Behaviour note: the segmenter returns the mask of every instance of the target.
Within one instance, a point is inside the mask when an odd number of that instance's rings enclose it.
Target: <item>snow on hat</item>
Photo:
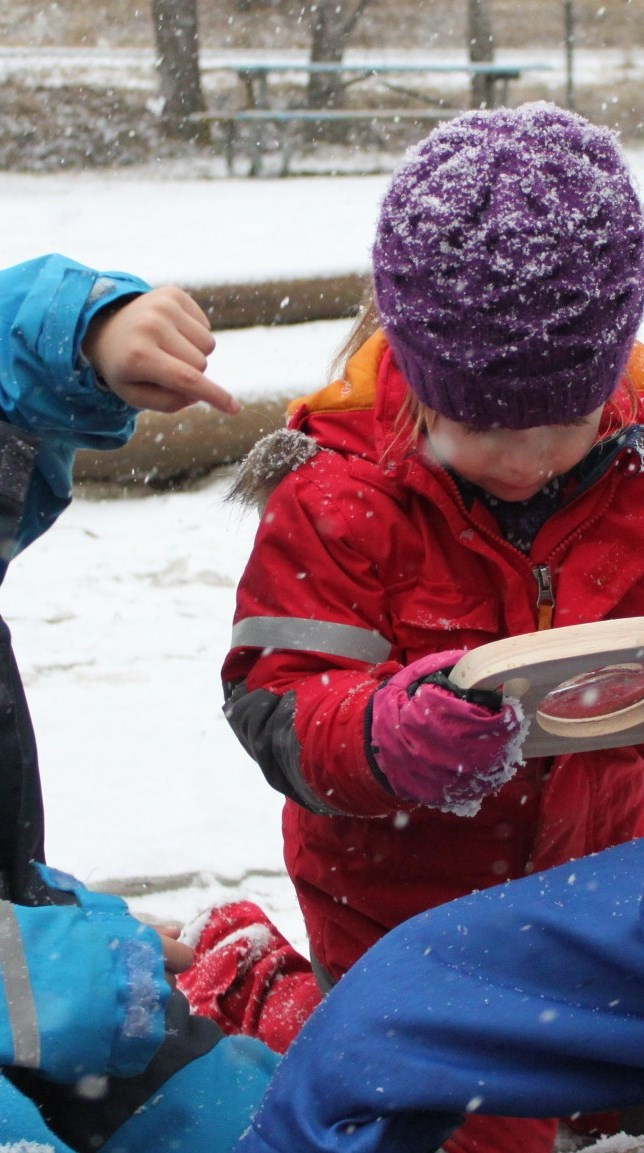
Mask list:
[[[427,406],[454,420],[513,428],[568,422],[597,409],[614,391],[624,368],[644,309],[644,217],[639,198],[613,133],[551,103],[537,102],[518,107],[466,113],[437,129],[410,152],[392,180],[381,207],[373,253],[375,295],[381,321],[397,361],[415,393]]]

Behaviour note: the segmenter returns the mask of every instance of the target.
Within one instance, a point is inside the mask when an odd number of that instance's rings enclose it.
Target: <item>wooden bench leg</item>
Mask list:
[[[234,173],[235,132],[235,122],[232,118],[226,125],[225,149],[226,161],[228,175],[232,177]]]
[[[254,177],[260,177],[262,168],[262,157],[264,145],[264,139],[263,126],[259,124],[253,125],[251,123],[250,130],[249,152],[250,160],[249,176]]]
[[[292,131],[293,127],[292,123],[285,123],[282,129],[281,146],[282,157],[279,177],[286,177],[288,174],[290,161],[292,154]]]

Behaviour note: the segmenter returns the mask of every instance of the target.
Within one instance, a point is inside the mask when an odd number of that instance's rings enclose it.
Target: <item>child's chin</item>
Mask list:
[[[490,495],[500,500],[507,502],[522,502],[530,499],[538,493],[543,486],[540,484],[522,487],[511,485],[505,485],[501,483],[493,483],[484,486]]]

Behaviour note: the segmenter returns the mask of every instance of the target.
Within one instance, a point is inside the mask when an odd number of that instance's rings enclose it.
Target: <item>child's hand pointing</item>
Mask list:
[[[204,401],[225,413],[236,414],[241,408],[239,402],[220,386],[206,376],[207,358],[216,345],[208,319],[200,307],[186,292],[176,287],[164,287],[142,294],[114,310],[107,308],[92,320],[82,349],[97,375],[119,396],[133,407],[171,413],[199,401]]]

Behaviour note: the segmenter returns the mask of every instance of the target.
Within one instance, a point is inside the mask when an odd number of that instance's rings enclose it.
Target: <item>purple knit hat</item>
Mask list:
[[[380,318],[398,364],[420,401],[452,420],[514,428],[569,422],[598,408],[614,392],[627,360],[644,308],[644,213],[614,134],[552,104],[541,102],[518,107],[467,113],[442,126],[412,150],[392,180],[382,204],[373,253],[375,293]]]

